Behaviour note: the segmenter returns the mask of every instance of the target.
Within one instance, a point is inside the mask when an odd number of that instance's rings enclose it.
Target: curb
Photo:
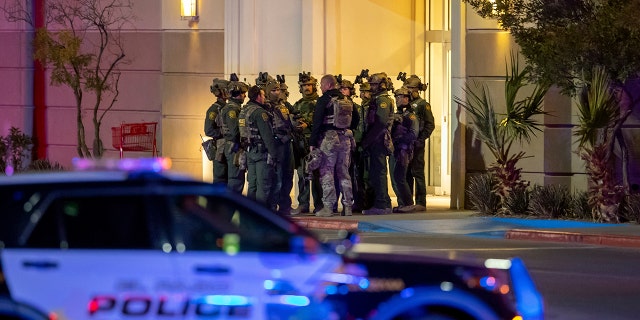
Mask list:
[[[563,232],[536,230],[513,229],[508,231],[504,234],[505,239],[522,240],[551,241],[549,242],[563,242],[580,243],[606,246],[627,247],[640,248],[640,236],[627,236],[603,234],[593,234],[570,232]]]
[[[311,229],[330,229],[337,230],[358,231],[358,220],[347,220],[326,218],[304,217],[293,217],[292,219],[299,225],[306,228]]]

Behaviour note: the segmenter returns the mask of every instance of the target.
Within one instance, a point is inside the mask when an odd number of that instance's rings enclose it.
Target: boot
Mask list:
[[[348,206],[344,207],[343,211],[343,215],[346,216],[351,216],[353,215],[352,211],[352,207],[351,206]]]
[[[298,215],[304,213],[309,213],[309,208],[307,207],[303,207],[299,206],[295,209],[292,209],[291,211],[291,215]]]
[[[322,208],[322,209],[315,213],[315,216],[320,217],[331,217],[333,214],[332,209],[330,209],[330,206],[326,206]]]

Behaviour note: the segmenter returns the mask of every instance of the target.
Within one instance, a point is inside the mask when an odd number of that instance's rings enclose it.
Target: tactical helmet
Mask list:
[[[280,89],[280,83],[266,72],[260,72],[258,78],[256,78],[256,85],[264,89],[267,94],[272,90],[279,89]]]
[[[360,92],[366,91],[364,92],[371,91],[371,88],[369,83],[368,82],[365,82],[361,83],[359,88]]]
[[[282,99],[284,99],[288,98],[289,94],[288,90],[288,86],[283,82],[280,82],[280,87]]]
[[[228,89],[229,81],[222,79],[214,78],[212,82],[212,85],[210,85],[210,92],[216,96],[228,96]]]
[[[230,81],[228,83],[228,90],[232,97],[238,95],[242,93],[246,93],[248,90],[248,86],[246,83],[239,81],[239,79],[236,73],[232,73],[230,77]]]
[[[348,80],[342,80],[340,83],[340,88],[347,88],[351,89],[351,90],[353,94],[355,87],[354,89],[354,84]]]
[[[388,77],[386,73],[382,72],[381,73],[377,73],[372,75],[368,77],[367,81],[371,84],[387,83],[387,79]]]
[[[246,93],[247,92],[249,88],[247,84],[243,82],[237,81],[231,81],[228,86],[231,96],[236,96],[242,93]]]
[[[425,91],[427,88],[427,84],[423,84],[418,76],[414,74],[405,80],[403,86],[411,89],[416,88],[421,91]]]
[[[396,96],[396,97],[401,95],[410,96],[411,94],[411,93],[408,88],[407,88],[404,86],[400,88],[395,90],[394,92],[394,96]]]
[[[306,73],[304,71],[301,73],[299,73],[299,79],[298,83],[300,86],[309,84],[315,86],[317,85],[317,79],[316,79],[312,76],[311,76],[310,72]]]

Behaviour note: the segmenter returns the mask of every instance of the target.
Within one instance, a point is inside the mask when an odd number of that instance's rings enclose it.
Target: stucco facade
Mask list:
[[[453,97],[465,97],[461,89],[468,80],[486,83],[492,90],[497,106],[503,98],[503,77],[510,52],[518,49],[511,36],[498,28],[496,22],[482,19],[460,2],[407,0],[198,0],[199,20],[194,22],[180,19],[180,0],[134,0],[135,21],[132,28],[122,30],[127,57],[132,63],[122,66],[121,93],[117,103],[102,124],[101,137],[109,149],[105,156],[116,158],[120,155],[111,145],[111,127],[126,122],[158,121],[159,125],[158,143],[160,155],[173,158],[173,169],[211,181],[211,165],[200,151],[200,136],[203,132],[204,112],[215,99],[208,90],[212,79],[236,73],[251,86],[260,71],[285,75],[293,104],[300,96],[297,87],[298,74],[305,70],[318,78],[327,73],[341,74],[352,82],[362,69],[387,73],[399,88],[398,71],[417,75],[430,85],[424,98],[431,103],[436,121],[436,129],[429,141],[427,173],[430,193],[451,195],[452,207],[464,206],[464,186],[467,174],[482,170],[493,160],[473,138],[466,126],[464,114],[453,101]],[[571,129],[575,114],[570,100],[554,91],[547,95],[545,109],[553,114],[540,120],[545,123],[543,131],[524,149],[530,157],[520,161],[527,179],[535,183],[564,183],[576,188],[585,188],[582,161],[575,156]],[[30,134],[33,129],[33,72],[30,44],[32,33],[28,26],[0,20],[0,105],[0,134],[6,134],[12,125]],[[67,166],[76,155],[75,107],[72,92],[66,87],[46,86],[47,125],[47,158]],[[91,135],[90,106],[87,102],[84,116],[89,140]],[[151,154],[131,152],[125,156],[139,157]]]

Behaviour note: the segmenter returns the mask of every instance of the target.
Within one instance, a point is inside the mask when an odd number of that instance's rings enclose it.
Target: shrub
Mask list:
[[[30,164],[27,170],[30,171],[65,171],[65,168],[57,162],[53,163],[53,164],[47,159],[39,159],[30,163]]]
[[[473,176],[469,180],[469,184],[467,188],[467,197],[473,209],[478,210],[481,214],[490,215],[495,215],[500,207],[500,198],[493,192],[496,182],[489,173],[484,173],[479,175]]]
[[[19,172],[24,170],[24,163],[30,161],[30,152],[33,145],[33,142],[31,137],[21,132],[20,128],[11,127],[8,136],[0,136],[0,173],[7,173],[11,174],[14,172]],[[11,172],[6,171],[8,167],[11,167]]]
[[[531,192],[530,209],[534,215],[556,218],[561,217],[567,217],[571,211],[572,197],[569,188],[563,185],[547,185],[543,186],[535,186]]]
[[[625,200],[620,211],[621,216],[621,220],[632,221],[640,224],[640,194],[632,194],[625,197]]]
[[[509,215],[527,215],[530,211],[529,207],[530,201],[530,197],[531,191],[526,188],[513,188],[504,198],[502,205],[502,213]]]
[[[595,219],[593,217],[592,210],[588,202],[588,193],[585,191],[575,191],[572,197],[570,213],[570,217],[577,219],[591,220]]]

